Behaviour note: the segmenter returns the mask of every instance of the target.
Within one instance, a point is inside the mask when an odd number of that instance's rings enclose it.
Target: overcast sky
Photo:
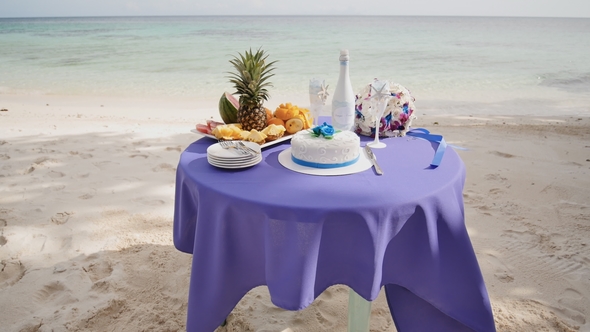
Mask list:
[[[52,17],[75,16],[132,16],[155,15],[429,15],[460,16],[520,16],[543,17],[590,17],[590,0],[407,0],[403,1],[399,0],[281,0],[0,0],[0,17]]]

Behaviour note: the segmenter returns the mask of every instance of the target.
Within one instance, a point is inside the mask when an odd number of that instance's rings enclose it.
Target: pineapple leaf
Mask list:
[[[240,103],[246,105],[250,108],[260,107],[263,101],[268,100],[269,96],[268,88],[273,86],[268,80],[274,75],[275,65],[277,61],[267,62],[268,56],[263,50],[259,49],[255,52],[251,49],[239,54],[229,61],[236,71],[228,73],[229,82],[233,84],[239,97]]]

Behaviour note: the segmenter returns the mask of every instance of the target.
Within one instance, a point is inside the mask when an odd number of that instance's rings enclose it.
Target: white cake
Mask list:
[[[322,136],[315,137],[308,129],[295,133],[291,140],[291,155],[293,162],[304,166],[318,168],[332,168],[348,166],[357,162],[360,155],[360,139],[358,135],[350,131],[344,131],[336,133],[330,140]]]

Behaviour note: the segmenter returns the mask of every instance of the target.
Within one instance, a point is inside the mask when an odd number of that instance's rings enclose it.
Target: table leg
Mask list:
[[[366,300],[358,294],[351,288],[349,291],[348,316],[348,332],[369,332],[369,321],[371,310],[371,302]]]

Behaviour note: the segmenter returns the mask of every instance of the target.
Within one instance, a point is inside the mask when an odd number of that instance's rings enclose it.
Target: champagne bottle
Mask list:
[[[332,101],[332,124],[335,129],[343,131],[353,130],[355,115],[355,97],[349,77],[349,54],[348,50],[342,50],[339,57],[340,63],[340,71],[339,78],[337,83]]]

